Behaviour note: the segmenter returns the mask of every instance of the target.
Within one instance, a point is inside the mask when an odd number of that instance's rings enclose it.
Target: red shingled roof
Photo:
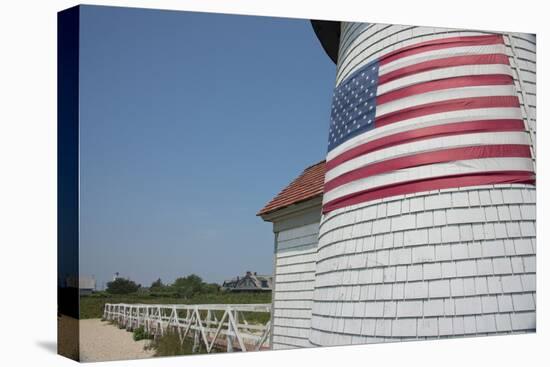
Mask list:
[[[305,169],[300,176],[293,181],[259,211],[256,215],[263,215],[303,201],[322,195],[323,191],[325,171],[325,162],[324,160]]]

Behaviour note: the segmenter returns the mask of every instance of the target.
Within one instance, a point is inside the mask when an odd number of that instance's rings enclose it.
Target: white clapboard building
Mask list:
[[[262,218],[273,223],[275,238],[275,255],[273,333],[273,348],[338,345],[530,332],[536,330],[535,221],[535,182],[518,182],[473,185],[467,184],[387,196],[339,206],[331,204],[347,197],[322,191],[328,164],[323,162],[309,168],[260,211]],[[460,70],[506,74],[512,77],[515,91],[503,99],[517,98],[520,102],[512,108],[487,105],[479,108],[465,102],[466,111],[459,121],[450,121],[461,113],[418,118],[418,123],[427,124],[480,120],[509,121],[512,117],[524,124],[510,136],[507,144],[522,144],[531,152],[527,158],[493,159],[482,162],[483,168],[499,172],[534,171],[536,153],[535,54],[535,35],[502,33],[502,53],[507,60],[503,65],[460,66],[452,77],[460,76]],[[445,38],[480,37],[500,34],[487,32],[395,25],[314,21],[313,26],[326,52],[337,65],[336,87],[374,59],[398,49],[412,48],[421,43]],[[437,58],[439,50],[414,50],[401,67],[407,67],[408,59]],[[466,89],[461,91],[475,99],[482,92],[497,96],[504,87]],[[478,144],[493,144],[499,139],[509,138],[505,133],[480,136]],[[470,172],[476,165],[466,162],[448,166],[461,172]],[[428,101],[444,96],[452,100],[454,91],[417,97]],[[456,47],[453,57],[470,52]],[[380,154],[379,160],[394,153],[390,149]],[[488,51],[482,46],[473,50],[475,55]],[[439,167],[435,166],[431,171],[417,171],[435,175]],[[384,182],[387,176],[371,182]],[[409,149],[426,149],[418,145]]]
[[[273,283],[272,344],[274,349],[281,349],[310,346],[309,341],[311,323],[316,257],[324,177],[324,161],[304,169],[302,174],[298,177],[285,188],[258,213],[265,221],[273,222],[273,230],[275,238],[275,269]]]
[[[93,293],[96,289],[96,279],[92,276],[81,275],[79,276],[70,276],[66,278],[66,286],[73,288],[79,288],[79,295],[89,295]]]

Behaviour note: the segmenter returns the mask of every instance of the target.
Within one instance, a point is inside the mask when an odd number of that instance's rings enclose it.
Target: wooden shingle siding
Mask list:
[[[535,221],[534,189],[520,185],[506,185],[499,187],[451,192],[451,197],[456,193],[456,206],[445,209],[426,209],[426,202],[438,193],[426,193],[407,197],[400,211],[387,215],[391,201],[380,201],[367,208],[359,206],[329,215],[321,226],[315,289],[311,341],[319,345],[346,344],[349,335],[384,337],[386,341],[408,338],[425,338],[449,335],[482,335],[494,333],[534,330],[535,324]],[[395,220],[406,215],[414,217],[415,229],[411,229],[404,221],[397,221],[399,227],[374,235],[346,229],[360,226],[368,228],[385,219]],[[427,238],[418,235],[431,221],[419,222],[419,218],[436,212],[443,218],[427,232]],[[333,224],[343,220],[351,224],[346,227],[334,227]],[[357,212],[370,213],[375,216],[358,216]],[[413,200],[420,202],[413,208],[410,204]],[[383,218],[377,217],[378,213],[386,213]],[[383,240],[389,233],[391,241]],[[470,326],[464,329],[464,321]]]
[[[316,206],[312,209],[305,210],[298,215],[274,221],[274,227],[276,238],[275,291],[273,295],[273,349],[284,349],[310,346],[308,341],[310,331],[316,256],[320,215],[320,206]]]
[[[509,333],[522,333],[536,330],[536,224],[535,187],[527,185],[509,184],[439,190],[392,197],[334,210],[322,218],[320,226],[312,310],[310,341],[313,345],[338,345]],[[483,32],[439,28],[376,24],[348,24],[343,22],[336,85],[357,69],[384,53],[397,48],[447,35],[451,37],[487,34]],[[504,37],[527,133],[534,137],[536,133],[536,41],[533,35],[505,33]]]

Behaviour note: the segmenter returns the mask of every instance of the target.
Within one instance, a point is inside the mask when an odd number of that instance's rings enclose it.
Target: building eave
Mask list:
[[[273,222],[289,218],[293,216],[298,215],[304,211],[318,206],[321,207],[322,205],[322,194],[298,203],[295,203],[286,207],[275,210],[271,212],[267,213],[261,215],[262,219],[267,222]]]

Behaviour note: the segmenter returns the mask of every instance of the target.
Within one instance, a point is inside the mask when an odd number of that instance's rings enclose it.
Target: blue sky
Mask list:
[[[80,231],[80,274],[95,275],[100,288],[116,271],[145,285],[160,277],[169,283],[179,276],[196,273],[208,281],[220,282],[249,270],[271,274],[273,263],[273,227],[254,214],[306,167],[324,158],[335,67],[318,42],[308,20],[121,8],[84,6],[81,10],[80,101],[81,214]]]

